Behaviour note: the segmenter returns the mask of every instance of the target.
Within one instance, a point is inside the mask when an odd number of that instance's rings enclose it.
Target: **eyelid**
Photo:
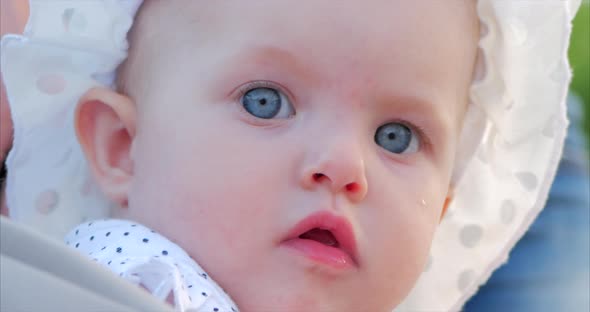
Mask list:
[[[242,85],[237,88],[237,93],[235,96],[235,100],[239,101],[247,92],[253,89],[258,88],[266,88],[275,89],[281,92],[287,96],[287,98],[292,105],[294,105],[295,99],[293,95],[284,87],[278,83],[264,80],[259,80],[255,81],[251,81],[246,83]]]
[[[279,84],[274,82],[262,80],[248,82],[234,89],[231,93],[232,102],[241,104],[236,106],[242,114],[242,118],[244,118],[250,123],[257,126],[269,126],[278,125],[277,121],[283,120],[284,121],[290,119],[297,114],[293,98],[294,98],[288,90]],[[266,88],[273,89],[280,93],[281,98],[285,97],[290,109],[289,117],[285,118],[275,118],[265,119],[259,118],[246,111],[246,110],[241,103],[243,97],[250,91],[259,88]]]
[[[390,123],[399,123],[407,127],[418,136],[418,153],[424,150],[429,151],[432,149],[432,142],[430,138],[427,134],[424,128],[414,123],[407,120],[401,119],[394,119],[386,122],[381,125],[384,125]]]

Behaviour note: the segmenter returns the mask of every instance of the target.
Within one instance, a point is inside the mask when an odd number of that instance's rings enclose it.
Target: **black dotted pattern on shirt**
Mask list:
[[[88,238],[89,244],[105,244],[105,242],[100,239],[95,239],[97,238],[94,234]],[[150,239],[148,234],[148,237],[140,237],[141,244],[146,245],[150,243]],[[129,237],[133,237],[132,232],[134,231],[126,231],[122,232],[122,236]],[[123,254],[124,250],[122,246],[118,246],[115,250],[117,254]],[[170,251],[166,250],[161,250],[160,253],[163,256],[168,256]],[[199,274],[200,277],[206,280],[208,279],[208,275],[204,272]],[[209,297],[208,293],[204,291],[200,291],[202,297]],[[105,233],[104,237],[109,237],[114,233],[110,231]],[[117,262],[121,265],[125,265],[129,259],[128,257],[125,261]],[[214,307],[211,311],[216,312],[220,312],[220,309],[218,307]],[[101,251],[107,250],[107,246],[102,245]],[[237,312],[237,308],[231,307],[231,312]],[[107,266],[111,266],[112,260],[107,261]],[[93,222],[90,222],[86,225],[90,228],[93,224]],[[75,235],[79,235],[79,229],[75,229]],[[81,245],[78,241],[75,245],[76,249]],[[123,277],[124,273],[119,270],[119,276]],[[193,288],[193,285],[187,285],[186,288]],[[137,226],[136,224],[132,224],[131,227],[136,228]],[[158,258],[160,255],[154,255],[153,258]],[[98,258],[92,258],[93,261],[98,261]],[[188,298],[192,303],[192,297],[189,296]],[[150,233],[156,233],[156,232],[150,229]],[[186,285],[182,285],[183,290]],[[88,255],[92,255],[91,251]],[[114,266],[110,268],[115,269]],[[181,277],[184,278],[184,275]],[[177,264],[174,265],[178,266]]]

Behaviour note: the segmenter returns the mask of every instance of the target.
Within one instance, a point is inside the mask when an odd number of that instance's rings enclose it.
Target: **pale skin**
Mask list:
[[[142,8],[132,35],[130,59],[121,72],[124,84],[119,93],[105,89],[90,89],[79,102],[76,126],[79,139],[103,192],[124,207],[115,214],[148,225],[181,246],[227,291],[242,311],[390,311],[408,294],[425,265],[433,234],[452,196],[450,180],[475,60],[479,32],[474,5],[471,1],[443,2],[438,0],[408,1],[327,1],[261,0],[257,1],[178,2],[150,1]],[[281,242],[286,232],[307,215],[324,210],[347,219],[352,225],[359,252],[358,261],[350,270],[336,270],[286,250]],[[294,111],[284,118],[260,119],[244,109],[241,87],[259,81],[282,92]],[[393,153],[375,142],[377,128],[394,121],[409,126],[419,147],[412,152]]]

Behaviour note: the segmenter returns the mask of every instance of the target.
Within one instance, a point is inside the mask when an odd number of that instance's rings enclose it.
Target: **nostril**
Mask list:
[[[350,183],[346,185],[346,190],[350,192],[355,192],[359,190],[359,185],[356,183]]]
[[[313,174],[313,180],[317,182],[319,182],[324,176],[324,174],[320,173],[317,173]]]

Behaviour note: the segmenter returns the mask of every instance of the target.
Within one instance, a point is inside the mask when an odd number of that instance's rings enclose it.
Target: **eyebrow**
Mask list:
[[[391,105],[395,106],[396,111],[404,115],[409,115],[421,122],[426,133],[434,140],[441,142],[452,135],[454,127],[453,114],[446,111],[441,105],[437,105],[434,100],[430,99],[435,97],[423,96],[406,92],[402,90],[392,90],[388,88],[390,90],[383,92],[384,95],[379,97],[377,103],[386,103],[385,111],[389,111]],[[309,84],[314,84],[317,76],[315,70],[302,62],[300,59],[287,49],[273,45],[265,44],[258,44],[254,45],[246,45],[235,50],[231,54],[221,57],[228,62],[223,64],[228,68],[235,68],[234,65],[238,66],[243,69],[238,71],[250,75],[249,71],[245,69],[244,65],[258,66],[267,64],[270,68],[281,68],[277,70],[282,72],[287,71],[299,79],[304,79]],[[223,71],[219,77],[235,77],[235,69],[231,69],[227,72]],[[381,110],[380,105],[374,106],[369,104],[375,109]]]
[[[221,57],[224,66],[227,70],[222,70],[218,77],[236,77],[236,72],[235,68],[241,68],[237,71],[239,74],[251,76],[252,71],[247,69],[251,67],[266,66],[266,68],[274,69],[278,72],[284,73],[288,72],[290,76],[298,77],[299,80],[303,79],[312,85],[315,81],[313,71],[310,67],[304,64],[301,60],[288,50],[274,45],[264,44],[258,44],[254,45],[244,45]]]
[[[442,102],[439,106],[433,101],[426,97],[412,94],[398,94],[387,97],[388,101],[386,110],[390,110],[389,106],[393,106],[396,111],[403,115],[409,116],[421,123],[416,126],[424,125],[424,129],[427,135],[438,142],[442,142],[451,136],[455,127],[454,125],[453,114],[449,110],[445,110],[442,106]]]
[[[302,64],[298,60],[291,52],[286,49],[277,46],[264,44],[260,44],[251,46],[244,47],[243,51],[239,51],[235,54],[236,58],[241,59],[264,61],[267,60],[279,60],[285,64],[290,67],[302,67]]]
[[[247,54],[252,54],[247,57],[257,58],[258,57],[266,59],[279,59],[287,64],[296,65],[298,64],[297,58],[293,54],[287,50],[277,46],[267,45],[255,45],[257,46],[250,47]]]

